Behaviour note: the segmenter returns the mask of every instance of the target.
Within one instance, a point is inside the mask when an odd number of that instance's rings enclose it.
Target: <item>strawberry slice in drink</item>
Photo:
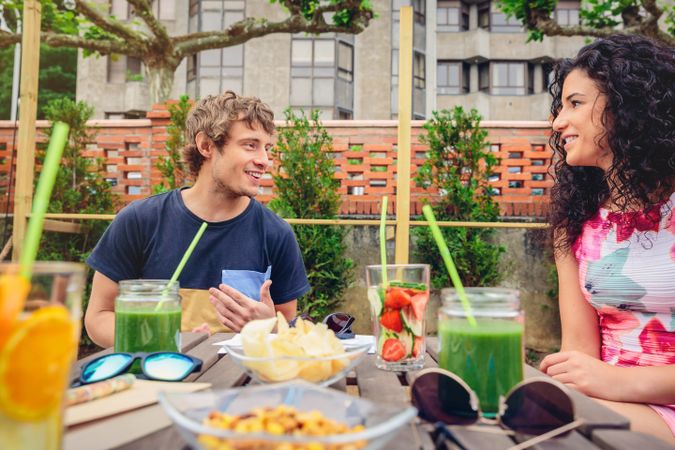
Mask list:
[[[384,307],[392,309],[400,309],[410,304],[411,300],[411,297],[405,289],[394,287],[388,289],[385,296]]]
[[[413,314],[417,320],[422,320],[424,317],[425,309],[429,299],[429,292],[422,292],[414,295],[410,298],[410,304]]]
[[[406,352],[404,346],[398,339],[390,338],[385,341],[382,348],[381,355],[382,359],[386,361],[392,362],[401,360],[406,356]]]

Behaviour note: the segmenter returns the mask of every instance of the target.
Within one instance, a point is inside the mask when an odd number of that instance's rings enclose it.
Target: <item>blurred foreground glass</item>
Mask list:
[[[456,289],[442,289],[441,296],[443,304],[439,312],[438,330],[440,347],[439,356],[439,366],[457,375],[468,384],[477,395],[480,402],[480,409],[486,417],[495,417],[499,407],[499,399],[523,379],[524,350],[523,333],[524,318],[520,309],[519,292],[511,289],[495,288],[464,288],[477,323],[476,326],[470,325]],[[444,401],[444,396],[452,396],[452,392],[440,389],[441,401]]]
[[[29,449],[57,449],[61,447],[64,392],[68,384],[71,366],[76,358],[81,326],[81,302],[85,280],[85,266],[81,264],[61,262],[39,262],[34,265],[30,289],[17,318],[7,312],[22,299],[19,280],[15,276],[19,270],[18,264],[0,264],[0,392],[0,448],[16,450]]]
[[[119,293],[115,301],[115,339],[114,348],[115,352],[156,352],[160,351],[181,352],[181,304],[179,294],[179,283],[175,282],[167,289],[168,280],[124,280],[119,282]],[[138,366],[134,372],[140,373],[140,366]]]
[[[425,344],[425,312],[429,297],[429,265],[423,264],[386,265],[386,280],[383,278],[382,265],[371,265],[366,267],[366,276],[373,331],[377,344],[376,366],[381,369],[396,371],[418,370],[424,366]]]

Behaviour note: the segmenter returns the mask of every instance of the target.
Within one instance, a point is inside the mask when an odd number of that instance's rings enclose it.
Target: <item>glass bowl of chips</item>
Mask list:
[[[344,377],[363,360],[373,344],[356,340],[346,344],[337,338],[334,333],[323,324],[316,324],[298,319],[294,327],[290,327],[282,315],[278,314],[276,318],[252,321],[242,329],[238,340],[232,340],[224,346],[230,358],[239,365],[252,379],[265,384],[300,379],[326,386],[334,383]],[[277,332],[272,333],[275,327]]]
[[[405,408],[372,402],[343,392],[299,380],[271,385],[246,386],[232,389],[190,393],[177,393],[163,392],[159,394],[159,402],[176,426],[183,437],[192,448],[208,450],[221,448],[244,449],[294,449],[307,448],[311,442],[313,447],[335,450],[355,449],[374,450],[381,448],[395,435],[397,430],[415,418],[418,410],[411,406]],[[296,429],[314,431],[300,432]]]

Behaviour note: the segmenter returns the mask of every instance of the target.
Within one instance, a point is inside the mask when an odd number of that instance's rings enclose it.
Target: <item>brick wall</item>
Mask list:
[[[324,125],[334,139],[332,154],[336,168],[336,177],[341,180],[342,215],[379,215],[381,195],[389,195],[389,213],[395,212],[397,123],[393,121],[325,121]],[[481,124],[489,133],[490,148],[501,162],[491,183],[500,195],[495,197],[499,203],[503,216],[540,217],[545,213],[552,177],[547,173],[552,153],[547,143],[550,126],[545,122],[486,121]],[[113,190],[122,197],[122,204],[151,195],[153,184],[158,184],[161,176],[155,165],[157,158],[163,156],[169,115],[164,106],[157,105],[146,119],[130,120],[96,120],[89,123],[96,132],[95,141],[87,145],[86,156],[105,158],[105,175],[114,185]],[[7,198],[8,173],[15,129],[10,121],[0,121],[0,191],[3,196],[3,209]],[[419,142],[418,137],[423,131],[423,121],[412,121],[411,176],[415,175],[416,168],[424,162],[426,147]],[[437,195],[411,185],[411,214],[421,214],[421,198]],[[266,173],[258,199],[265,203],[273,197],[273,183],[270,175]],[[37,121],[37,142],[45,142],[44,131],[48,124],[44,121]]]

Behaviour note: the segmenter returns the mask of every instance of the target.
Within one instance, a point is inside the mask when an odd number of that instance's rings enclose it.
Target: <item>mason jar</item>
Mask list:
[[[124,280],[119,282],[119,293],[115,300],[115,339],[114,348],[116,352],[147,352],[166,351],[181,352],[181,300],[179,294],[179,283],[175,282],[169,287],[168,280]]]
[[[448,288],[441,290],[442,306],[438,312],[439,366],[457,375],[465,381],[477,395],[482,413],[487,417],[494,417],[499,409],[499,399],[508,393],[511,388],[523,379],[524,349],[523,333],[524,329],[524,317],[520,307],[519,292],[514,289],[469,287],[464,289],[471,311],[466,310],[456,290]],[[470,320],[469,315],[473,317],[474,321]]]

